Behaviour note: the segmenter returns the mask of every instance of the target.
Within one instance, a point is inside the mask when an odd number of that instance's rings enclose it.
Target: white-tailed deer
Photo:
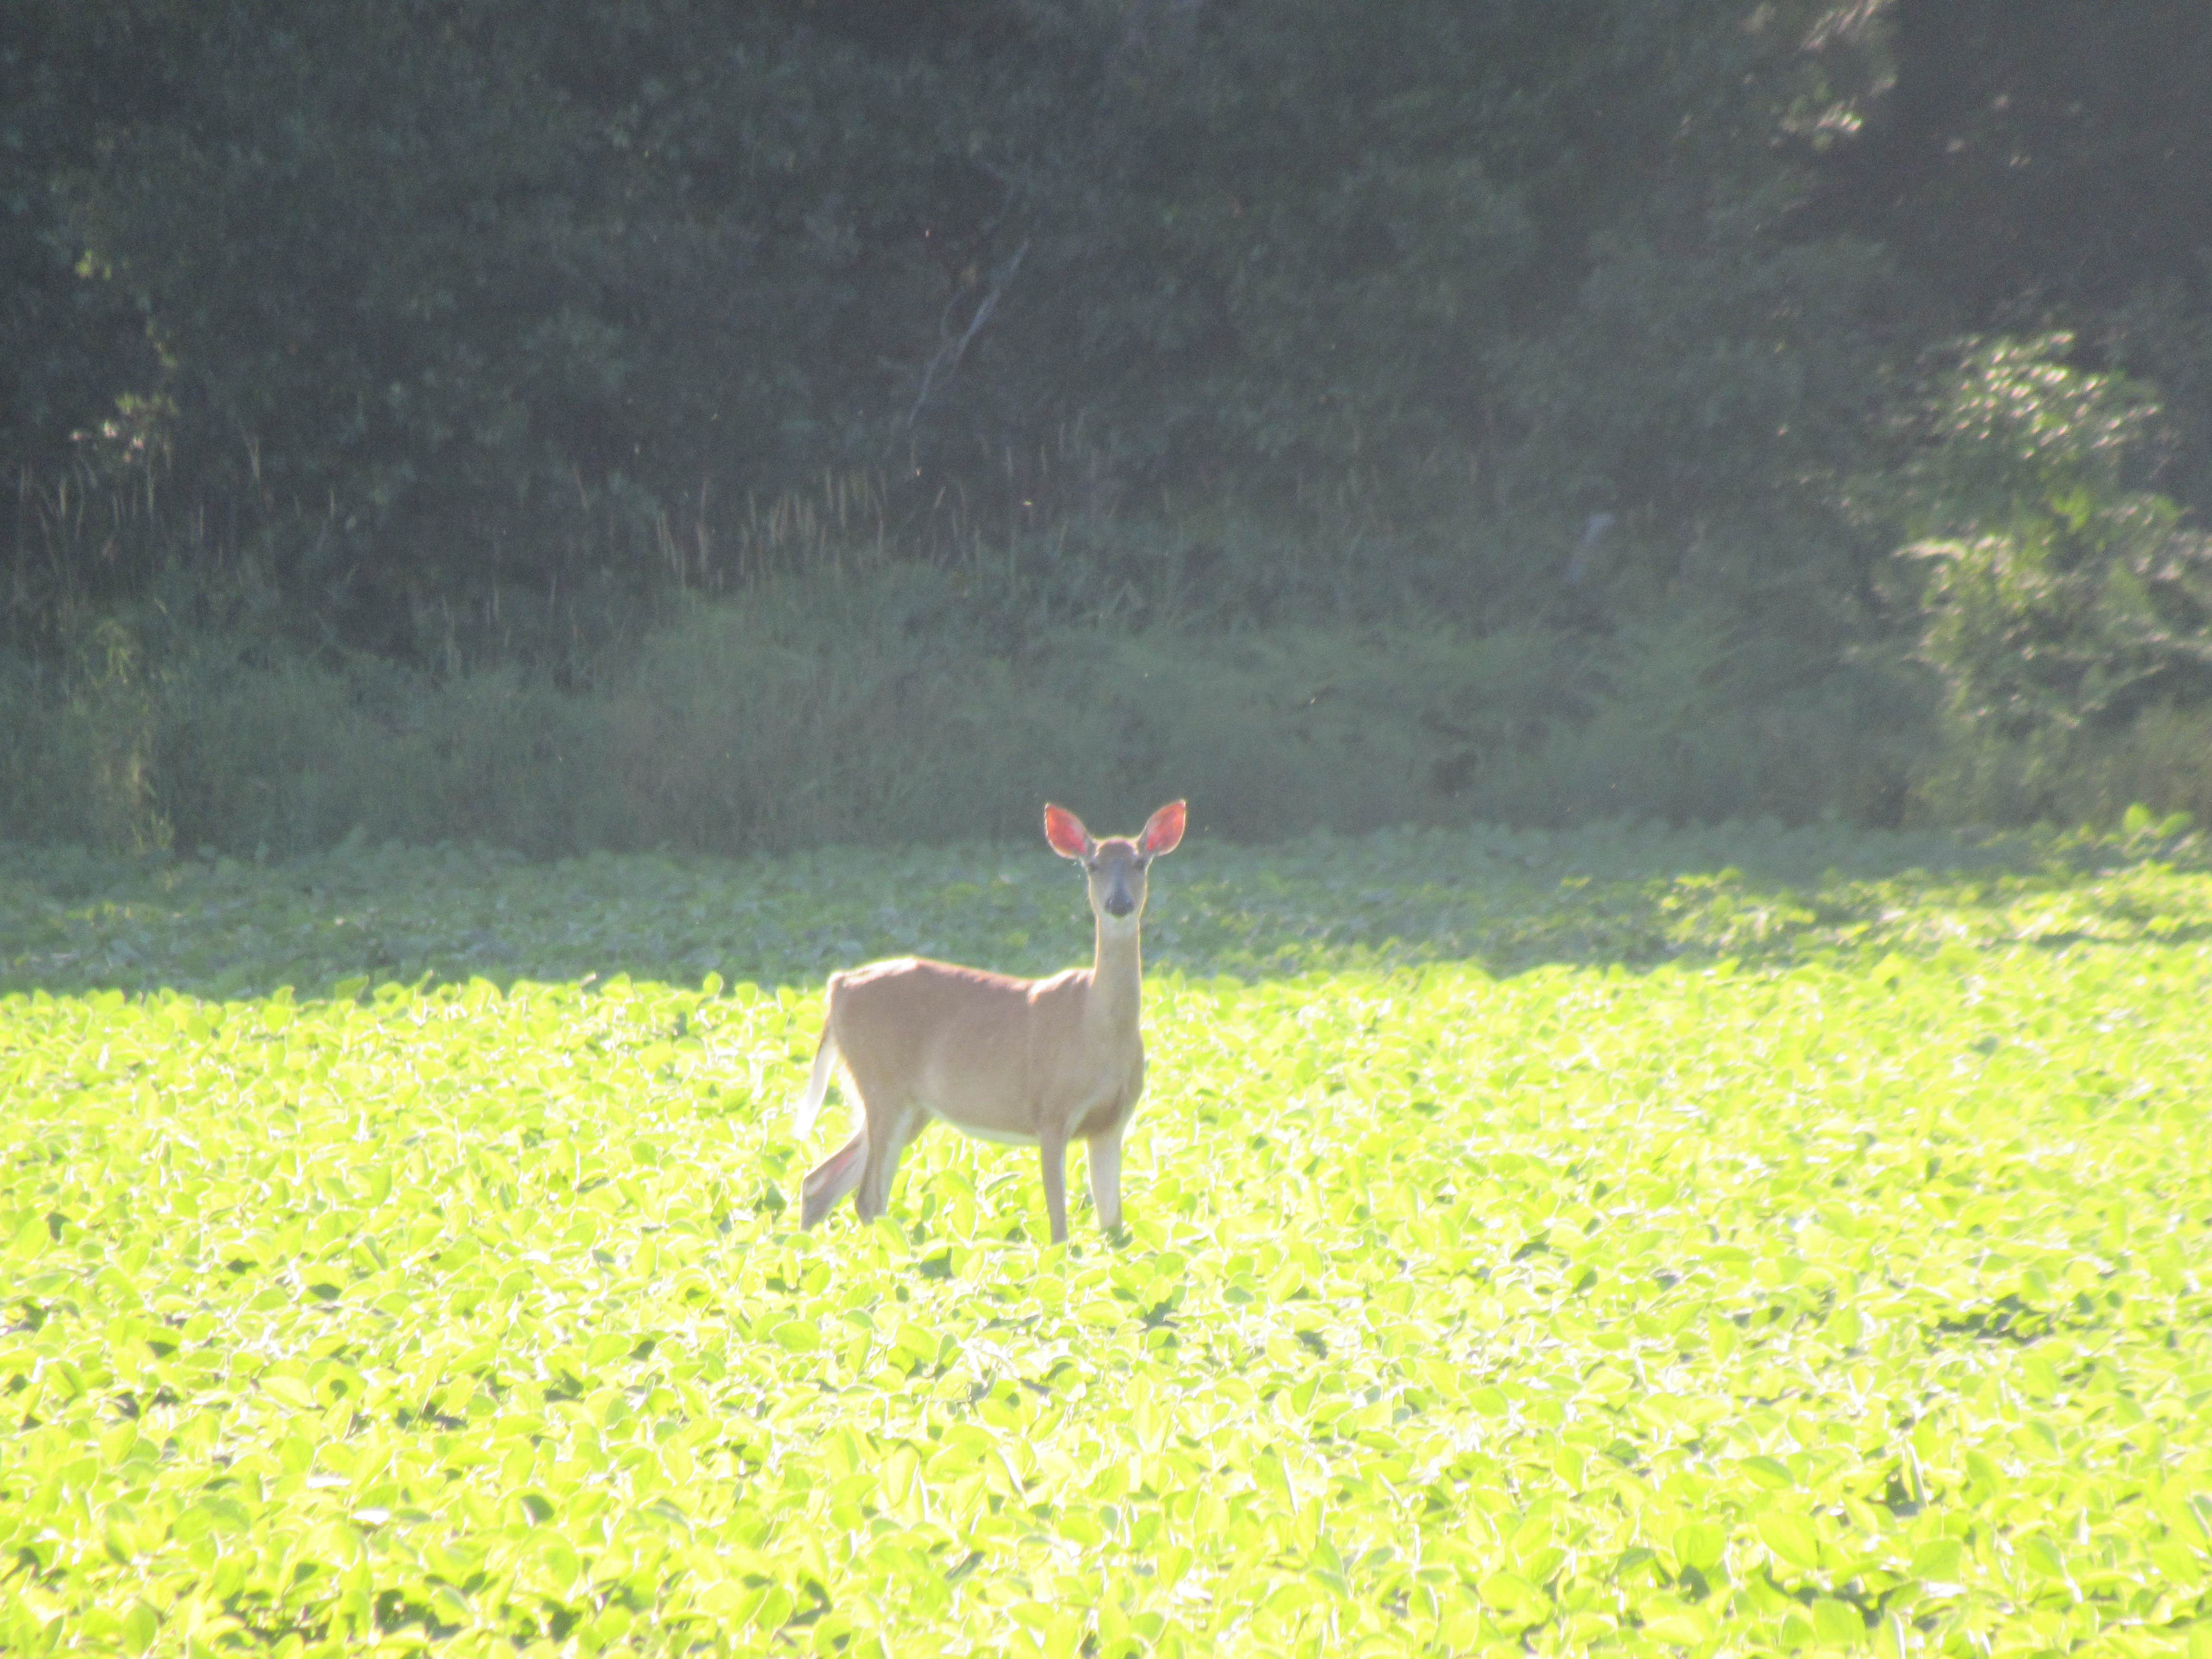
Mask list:
[[[1087,1140],[1090,1185],[1102,1229],[1119,1227],[1121,1139],[1143,1088],[1140,928],[1150,861],[1177,847],[1185,829],[1185,802],[1159,807],[1137,837],[1095,841],[1073,813],[1048,804],[1044,834],[1055,852],[1084,866],[1096,927],[1094,964],[1033,981],[912,957],[878,963],[830,975],[823,1033],[795,1117],[799,1134],[809,1132],[840,1060],[860,1118],[852,1138],[803,1179],[802,1225],[811,1228],[849,1192],[864,1222],[883,1214],[902,1151],[933,1119],[982,1139],[1038,1146],[1053,1243],[1066,1240],[1066,1151],[1072,1139]]]

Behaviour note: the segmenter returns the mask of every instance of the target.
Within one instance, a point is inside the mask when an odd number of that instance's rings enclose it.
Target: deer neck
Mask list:
[[[1136,1030],[1141,999],[1141,933],[1137,925],[1110,926],[1102,915],[1097,922],[1094,958],[1085,1019],[1095,1030],[1109,1034]]]

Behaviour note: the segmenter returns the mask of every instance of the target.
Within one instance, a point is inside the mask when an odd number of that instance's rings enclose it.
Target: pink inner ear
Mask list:
[[[1156,856],[1173,851],[1183,836],[1186,817],[1186,802],[1178,799],[1158,809],[1147,822],[1141,838],[1141,849],[1148,856]]]
[[[1050,845],[1062,856],[1073,859],[1085,857],[1092,844],[1091,838],[1079,819],[1064,808],[1048,804],[1044,811],[1044,832]]]

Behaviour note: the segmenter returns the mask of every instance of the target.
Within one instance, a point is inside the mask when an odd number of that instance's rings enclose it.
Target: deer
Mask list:
[[[1137,836],[1095,840],[1075,813],[1048,803],[1043,816],[1045,838],[1057,854],[1082,866],[1096,926],[1093,964],[1032,981],[919,957],[898,957],[831,974],[827,985],[824,1022],[807,1083],[794,1108],[797,1134],[808,1134],[840,1062],[856,1125],[850,1138],[802,1180],[801,1228],[811,1229],[849,1193],[864,1224],[885,1213],[896,1167],[906,1146],[934,1121],[981,1139],[1038,1148],[1053,1244],[1067,1242],[1066,1154],[1071,1141],[1086,1141],[1089,1183],[1099,1225],[1109,1236],[1120,1230],[1121,1143],[1143,1090],[1140,926],[1152,860],[1176,848],[1185,830],[1186,803],[1177,799],[1157,809]]]

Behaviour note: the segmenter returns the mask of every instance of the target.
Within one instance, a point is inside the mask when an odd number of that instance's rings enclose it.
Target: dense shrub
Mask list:
[[[346,838],[481,841],[539,854],[661,847],[731,854],[853,841],[1027,836],[1042,799],[1063,798],[1109,821],[1134,821],[1161,797],[1188,793],[1209,833],[1260,842],[1313,830],[1482,820],[1553,825],[1598,817],[1695,820],[1890,817],[1906,764],[1880,684],[1687,623],[1605,640],[1536,627],[1474,637],[1445,626],[1293,626],[1222,634],[1211,626],[1056,624],[1010,651],[962,616],[957,575],[895,567],[865,577],[776,583],[740,605],[702,605],[572,691],[507,665],[435,676],[364,656],[266,660],[197,634],[155,657],[120,636],[108,670],[70,689],[10,667],[16,715],[0,740],[0,835],[142,848],[289,854]]]
[[[1935,532],[1905,549],[1905,556],[1923,567],[1922,657],[1943,677],[1954,715],[1973,732],[2014,740],[2048,732],[2111,732],[2155,701],[2212,702],[2212,538],[2183,529],[2180,511],[2165,497],[2130,485],[2130,464],[2155,432],[2156,406],[2119,376],[2083,373],[2065,362],[2066,336],[2036,342],[1978,344],[1945,381],[1929,416],[1926,444],[1909,471],[1915,517]]]
[[[1899,593],[1918,625],[1918,658],[1937,674],[1946,692],[1951,739],[1925,781],[1922,799],[1942,817],[2106,818],[2138,800],[2167,810],[2197,810],[2212,774],[2212,538],[2188,530],[2171,500],[2139,486],[2153,468],[2160,413],[2142,388],[2118,375],[2085,372],[2066,360],[2071,340],[2062,335],[2031,342],[1975,342],[1935,383],[1935,395],[1921,416],[1918,452],[1905,471],[1907,520],[1924,534],[1903,550]]]

